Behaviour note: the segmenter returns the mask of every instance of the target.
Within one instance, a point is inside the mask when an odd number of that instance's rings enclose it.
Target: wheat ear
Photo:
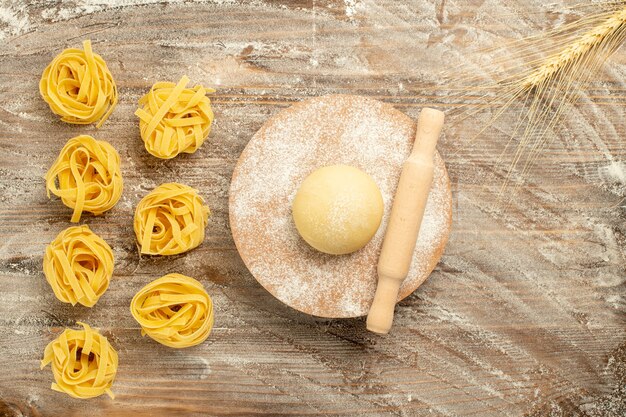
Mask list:
[[[593,15],[549,32],[545,37],[537,36],[517,42],[521,46],[516,56],[507,56],[492,63],[494,68],[505,68],[492,74],[495,84],[472,88],[480,93],[472,99],[488,104],[479,104],[476,109],[461,111],[461,121],[478,114],[487,107],[494,107],[491,103],[498,102],[498,107],[494,114],[470,142],[481,136],[515,105],[521,104],[523,109],[514,124],[507,143],[496,165],[501,166],[506,155],[513,149],[513,153],[507,168],[505,178],[500,190],[501,197],[515,172],[521,164],[520,178],[524,178],[537,157],[547,144],[567,108],[575,103],[590,80],[603,64],[626,40],[626,7],[623,2],[618,9]],[[518,62],[525,59],[524,64],[511,67],[510,62]]]
[[[559,73],[561,69],[567,65],[581,60],[615,33],[623,28],[626,23],[626,8],[619,10],[609,17],[603,22],[582,35],[580,39],[576,40],[561,51],[547,58],[545,62],[530,74],[521,84],[526,88],[532,88],[536,87],[544,82],[548,79],[553,78]]]

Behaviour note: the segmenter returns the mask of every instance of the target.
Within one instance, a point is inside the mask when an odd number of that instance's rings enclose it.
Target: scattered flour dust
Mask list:
[[[346,17],[350,19],[354,18],[357,12],[357,0],[344,0]]]
[[[376,266],[393,196],[402,165],[411,150],[415,127],[412,120],[390,106],[377,101],[361,97],[336,95],[317,98],[298,104],[276,115],[257,132],[244,150],[234,173],[230,191],[230,213],[231,227],[239,250],[249,270],[265,288],[286,304],[310,314],[327,317],[355,317],[367,314],[376,286]],[[299,186],[306,176],[318,168],[336,164],[346,164],[360,168],[371,176],[380,188],[386,210],[381,226],[370,243],[356,253],[340,256],[325,255],[312,249],[299,237],[291,216],[291,204]],[[408,295],[430,274],[446,241],[450,225],[451,200],[448,180],[442,160],[437,156],[434,183],[428,202],[409,276],[401,289],[401,297]]]
[[[18,7],[10,7],[0,6],[0,40],[3,39],[14,36],[18,36],[26,32],[30,29],[30,20],[24,4],[19,4],[22,2],[18,2]]]
[[[156,4],[179,4],[188,3],[188,0],[69,0],[67,1],[55,2],[56,4],[46,5],[41,12],[41,18],[50,21],[62,21],[111,9],[118,8]],[[0,5],[0,40],[11,37],[20,35],[27,32],[32,28],[31,17],[28,12],[28,2],[20,1],[7,1],[4,5]],[[212,3],[217,5],[230,4],[235,4],[239,0],[203,0],[203,3]]]
[[[617,182],[622,184],[626,184],[626,162],[620,162],[613,162],[606,166],[602,168],[607,177],[614,182]]]

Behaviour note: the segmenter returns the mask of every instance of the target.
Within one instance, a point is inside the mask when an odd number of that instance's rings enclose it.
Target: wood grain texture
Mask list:
[[[492,207],[504,171],[495,164],[504,144],[506,125],[498,126],[476,143],[467,139],[485,119],[462,125],[450,119],[439,147],[449,169],[455,202],[453,231],[441,262],[425,285],[399,305],[392,337],[379,337],[365,331],[364,319],[323,320],[301,314],[277,302],[248,273],[235,250],[228,224],[228,187],[234,164],[247,141],[268,117],[297,100],[329,93],[360,94],[390,102],[413,118],[424,105],[453,110],[463,104],[463,96],[442,100],[449,92],[434,89],[439,73],[466,64],[478,72],[489,60],[474,51],[574,20],[579,12],[560,0],[549,7],[539,0],[469,0],[375,1],[297,0],[177,2],[119,0],[111,2],[53,1],[5,2],[0,9],[0,347],[0,416],[160,415],[565,416],[620,416],[626,414],[626,340],[624,170],[626,159],[624,105],[626,101],[626,53],[618,52],[558,129],[558,135],[529,174],[526,187],[516,191],[514,204],[505,212]],[[47,200],[42,177],[67,139],[82,133],[109,140],[122,156],[125,192],[118,206],[103,216],[83,220],[113,246],[117,267],[109,289],[93,309],[67,306],[57,301],[44,279],[41,267],[44,246],[69,224],[71,211],[56,200]],[[198,152],[166,161],[156,160],[143,149],[134,112],[138,99],[154,81],[179,79],[181,75],[218,89],[213,98],[216,120],[211,137]],[[56,53],[88,37],[108,63],[120,89],[120,104],[102,129],[66,125],[53,116],[36,91],[41,72]],[[167,272],[179,272],[202,280],[215,301],[217,326],[206,344],[174,351],[142,337],[128,310],[131,298],[145,283]],[[214,211],[204,244],[188,254],[165,258],[139,257],[132,232],[132,212],[139,199],[155,186],[166,181],[180,181],[198,188]],[[51,372],[38,370],[44,346],[66,326],[73,326],[78,319],[101,329],[120,353],[120,369],[113,388],[117,399],[74,400],[50,390]]]

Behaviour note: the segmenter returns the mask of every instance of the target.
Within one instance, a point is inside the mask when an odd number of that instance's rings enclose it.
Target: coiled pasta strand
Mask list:
[[[139,107],[135,113],[139,118],[140,133],[146,149],[151,154],[159,158],[168,159],[175,157],[180,153],[193,153],[199,148],[208,136],[214,117],[209,98],[205,95],[216,90],[203,88],[200,84],[192,88],[185,88],[190,79],[184,75],[177,84],[169,82],[159,82],[153,85],[148,93],[139,100]]]
[[[164,345],[175,348],[183,348],[197,345],[207,339],[214,324],[213,307],[212,301],[200,282],[192,278],[176,273],[171,273],[153,281],[144,287],[133,297],[130,308],[132,315],[142,328],[142,335],[147,335],[156,341]]]
[[[89,229],[88,225],[70,227],[63,231],[47,246],[44,257],[43,266],[44,274],[54,293],[60,301],[74,305],[78,303],[91,308],[104,293],[107,289],[113,273],[114,261],[111,247],[101,238]]]
[[[210,212],[203,199],[198,195],[196,190],[188,186],[176,183],[167,183],[159,186],[143,198],[137,206],[134,219],[134,230],[140,246],[140,252],[144,254],[157,255],[171,255],[183,253],[200,245],[204,239],[205,231]]]
[[[88,124],[97,122],[96,127],[100,127],[108,118],[118,102],[117,88],[112,76],[105,62],[101,56],[92,51],[90,40],[84,40],[83,45],[84,50],[72,48],[66,49],[56,56],[43,72],[39,85],[40,94],[54,113],[60,116],[63,121],[75,124]]]
[[[44,352],[44,356],[41,362],[41,370],[50,363],[55,381],[51,386],[53,390],[65,393],[75,398],[90,398],[99,396],[105,393],[113,399],[114,395],[110,389],[117,373],[118,361],[118,356],[116,351],[109,343],[107,338],[83,322],[77,323],[83,326],[82,330],[67,329],[56,339],[48,344]]]
[[[69,140],[61,151],[58,157],[46,174],[45,178],[49,197],[51,193],[61,198],[66,206],[74,209],[71,222],[79,222],[83,210],[99,215],[112,208],[118,201],[121,196],[123,185],[120,167],[120,157],[116,150],[107,142],[95,139],[87,135],[81,135]]]

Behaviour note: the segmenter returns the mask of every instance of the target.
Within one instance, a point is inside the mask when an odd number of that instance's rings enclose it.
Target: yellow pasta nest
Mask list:
[[[74,305],[78,303],[91,308],[108,288],[114,265],[113,253],[110,246],[101,238],[84,225],[71,227],[63,231],[47,246],[43,263],[44,273],[56,296],[60,301]]]
[[[155,280],[144,287],[133,297],[130,308],[132,315],[142,328],[142,336],[147,335],[156,341],[164,345],[175,348],[183,348],[197,345],[206,340],[210,333],[214,323],[213,308],[211,299],[204,289],[201,283],[194,279],[177,273],[172,273]]]
[[[66,206],[75,209],[70,222],[79,222],[83,210],[99,215],[112,208],[117,202],[121,196],[123,184],[120,168],[120,157],[116,150],[108,143],[86,135],[82,135],[71,139],[65,145],[54,163],[45,176],[49,198],[51,193],[61,198]]]
[[[140,201],[136,209],[134,219],[134,230],[139,243],[141,253],[153,255],[171,255],[183,253],[200,245],[204,239],[205,230],[210,213],[209,208],[204,204],[204,200],[198,195],[196,190],[188,186],[175,183],[166,183],[157,187]]]
[[[105,393],[110,397],[115,398],[110,389],[116,375],[118,364],[118,355],[106,338],[86,324],[77,322],[85,328],[81,330],[67,329],[56,339],[48,344],[44,352],[44,356],[41,362],[41,370],[47,365],[52,363],[52,370],[55,381],[51,386],[53,390],[65,393],[75,398],[90,398],[99,396]]]
[[[139,118],[140,133],[146,149],[150,154],[163,159],[170,159],[181,153],[193,153],[200,147],[209,134],[211,125],[214,118],[209,98],[205,94],[216,91],[197,85],[192,88],[185,88],[190,79],[184,76],[177,84],[169,82],[159,82],[153,85],[149,92],[138,101],[140,106],[135,113]]]
[[[105,62],[100,55],[93,53],[89,39],[82,43],[84,50],[71,48],[63,51],[45,68],[39,85],[40,93],[53,112],[61,117],[63,121],[76,124],[88,124],[97,122],[96,127],[100,127],[110,115],[118,101],[117,87]]]

